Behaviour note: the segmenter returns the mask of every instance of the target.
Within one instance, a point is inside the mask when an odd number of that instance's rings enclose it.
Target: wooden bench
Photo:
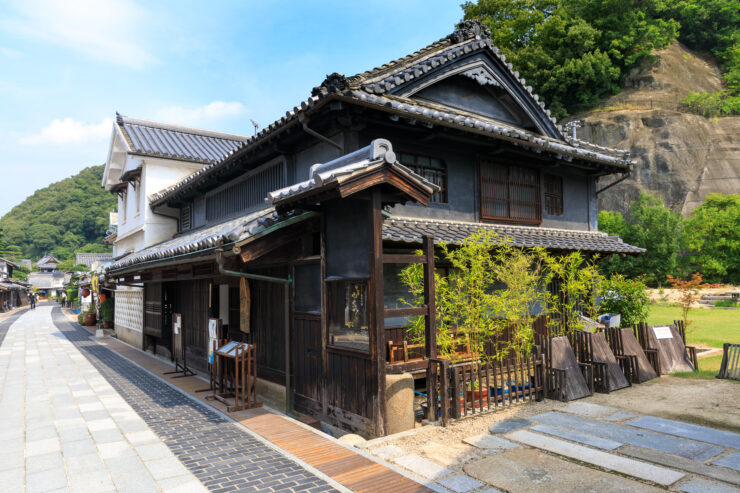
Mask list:
[[[735,344],[725,343],[723,346],[723,356],[719,372],[716,378],[721,379],[727,379],[740,380],[740,344]]]

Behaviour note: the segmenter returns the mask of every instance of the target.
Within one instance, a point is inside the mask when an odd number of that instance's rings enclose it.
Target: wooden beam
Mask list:
[[[426,316],[428,312],[428,305],[424,305],[420,307],[391,308],[389,309],[384,309],[384,318],[391,318],[413,316]]]
[[[384,254],[382,258],[384,264],[405,264],[418,263],[427,264],[427,258],[425,255],[403,254]]]

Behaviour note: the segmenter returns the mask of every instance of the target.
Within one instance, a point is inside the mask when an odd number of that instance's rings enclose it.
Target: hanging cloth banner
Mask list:
[[[245,333],[250,333],[250,319],[251,299],[251,295],[249,283],[246,278],[240,278],[240,330]]]

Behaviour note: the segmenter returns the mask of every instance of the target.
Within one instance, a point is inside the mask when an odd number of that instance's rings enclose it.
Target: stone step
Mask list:
[[[740,473],[724,467],[718,467],[698,462],[657,451],[629,445],[619,448],[619,454],[630,456],[642,460],[669,467],[674,467],[690,473],[696,474],[728,483],[736,485],[740,485]]]
[[[579,443],[585,445],[591,446],[605,450],[613,450],[623,445],[622,443],[606,439],[601,438],[576,431],[547,425],[536,425],[531,428],[532,430]]]
[[[558,412],[548,412],[530,418],[532,421],[570,429],[613,440],[622,443],[660,451],[702,462],[717,456],[725,450],[713,445],[639,429],[618,424],[605,422]]]
[[[702,296],[701,301],[727,301],[732,300],[732,296],[730,295],[704,295],[706,296]]]
[[[699,478],[694,478],[677,486],[678,491],[686,493],[740,493],[740,489],[734,487],[726,484],[709,481]]]
[[[669,486],[683,478],[685,474],[676,471],[601,451],[531,432],[527,430],[520,430],[508,433],[505,437],[523,444],[609,470],[665,486]]]
[[[735,449],[740,449],[740,434],[672,420],[651,416],[643,416],[625,423],[631,426],[676,436],[695,440]]]

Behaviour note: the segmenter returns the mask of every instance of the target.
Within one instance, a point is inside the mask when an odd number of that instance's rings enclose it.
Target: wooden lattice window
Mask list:
[[[443,160],[436,158],[405,153],[399,153],[399,161],[410,169],[430,182],[440,187],[440,190],[432,196],[431,202],[436,203],[448,203],[447,184],[447,168]]]
[[[191,229],[192,223],[191,218],[192,214],[192,210],[191,206],[186,206],[181,208],[181,231],[183,231]]]
[[[544,175],[545,201],[545,211],[548,215],[559,216],[563,214],[563,184],[562,177],[551,175]]]
[[[486,220],[493,220],[532,224],[540,224],[542,215],[540,178],[539,171],[502,162],[487,160],[480,160],[480,203],[481,219]]]

